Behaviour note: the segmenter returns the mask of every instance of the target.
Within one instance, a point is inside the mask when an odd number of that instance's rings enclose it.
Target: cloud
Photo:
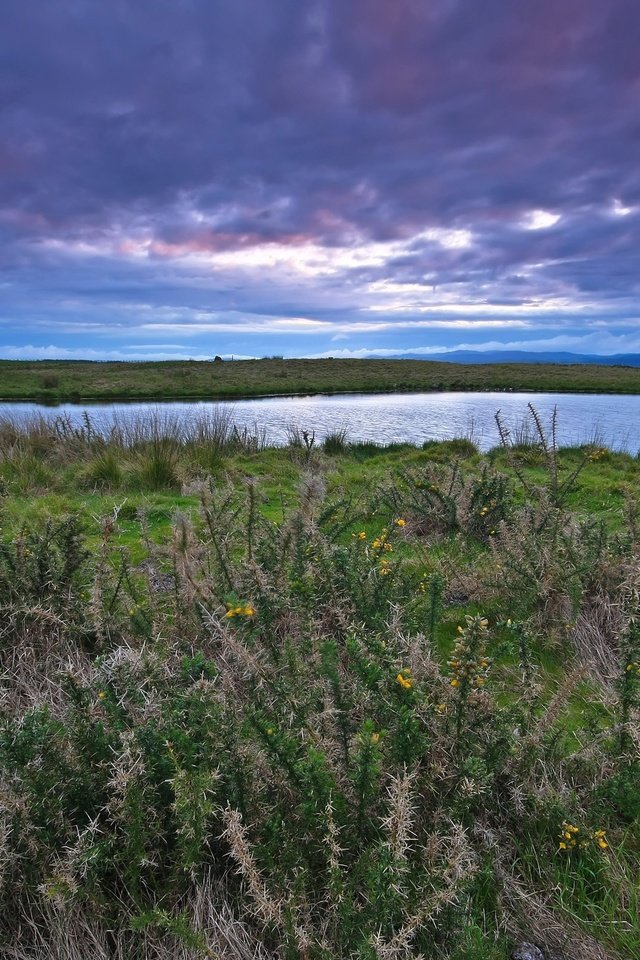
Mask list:
[[[635,45],[640,9],[632,0],[603,5],[599,0],[544,0],[524,5],[485,0],[479,17],[477,0],[322,0],[212,4],[207,0],[157,1],[151,15],[144,4],[30,1],[6,11],[0,45],[7,80],[0,109],[0,322],[6,350],[45,349],[132,355],[131,342],[147,341],[162,355],[167,333],[198,337],[203,356],[213,333],[219,346],[268,353],[268,338],[301,352],[305,338],[355,337],[354,349],[388,349],[381,340],[393,330],[419,348],[433,331],[455,343],[463,319],[480,339],[489,322],[504,330],[523,325],[548,337],[577,335],[599,317],[598,350],[635,318],[640,290],[640,184],[636,171],[638,71]]]
[[[62,348],[53,344],[42,346],[35,346],[31,344],[17,347],[5,344],[0,346],[0,354],[4,359],[23,360],[79,360],[83,359],[93,361],[141,361],[154,360],[159,361],[175,359],[196,360],[211,360],[211,355],[187,355],[178,353],[174,348],[166,352],[150,351],[133,348],[125,352],[116,350],[97,350],[87,347],[83,347],[74,349]],[[244,359],[239,356],[235,359]]]

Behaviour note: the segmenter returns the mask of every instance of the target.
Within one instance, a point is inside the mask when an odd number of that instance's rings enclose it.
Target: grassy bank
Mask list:
[[[558,451],[542,425],[532,424],[533,441],[480,454],[468,440],[383,448],[330,437],[320,449],[293,435],[289,448],[264,449],[259,438],[218,429],[198,436],[144,425],[104,440],[90,430],[58,430],[43,422],[22,428],[0,423],[0,865],[0,951],[23,960],[52,956],[166,960],[214,957],[394,960],[419,954],[430,960],[507,960],[515,942],[527,938],[571,960],[622,960],[639,954],[640,786],[638,709],[640,678],[640,540],[636,502],[640,460],[598,448]]]
[[[426,391],[437,390],[512,390],[558,392],[640,393],[640,369],[589,365],[505,364],[475,366],[412,360],[300,360],[265,359],[252,361],[198,362],[96,363],[57,361],[0,361],[0,398],[6,400],[37,400],[48,402],[100,400],[140,400],[225,398],[313,393]]]

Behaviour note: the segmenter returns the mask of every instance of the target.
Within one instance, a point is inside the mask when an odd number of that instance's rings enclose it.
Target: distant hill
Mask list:
[[[425,355],[419,354],[411,354],[403,355],[403,359],[438,361],[463,364],[529,363],[538,364],[591,364],[611,366],[621,366],[640,367],[640,354],[598,355],[584,355],[565,352],[538,352],[498,350],[492,351],[479,351],[467,350]]]

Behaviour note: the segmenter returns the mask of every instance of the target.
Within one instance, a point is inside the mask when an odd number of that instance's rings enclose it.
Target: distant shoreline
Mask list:
[[[433,390],[423,389],[376,389],[321,391],[312,391],[306,390],[298,392],[255,394],[224,395],[136,396],[117,396],[101,397],[82,396],[78,399],[63,398],[53,401],[36,397],[0,397],[0,404],[30,403],[49,408],[66,405],[79,406],[90,404],[107,406],[116,403],[150,403],[167,404],[179,402],[190,403],[232,403],[236,401],[279,399],[294,399],[304,397],[341,397],[375,395],[388,396],[404,394],[443,393],[514,393],[535,395],[551,393],[571,395],[582,394],[586,395],[627,396],[639,395],[640,391],[628,391],[595,389],[591,390],[583,389],[578,390],[554,388],[542,389],[476,387],[460,388],[453,389]]]
[[[264,359],[260,360],[226,361],[96,362],[54,360],[26,361],[0,360],[0,403],[34,402],[46,405],[121,402],[222,401],[315,395],[420,393],[425,392],[506,392],[612,394],[640,394],[640,367],[585,364],[500,363],[492,364],[453,364],[445,361],[368,359],[354,360]]]

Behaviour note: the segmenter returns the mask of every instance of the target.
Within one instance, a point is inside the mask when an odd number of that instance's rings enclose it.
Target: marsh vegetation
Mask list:
[[[640,368],[589,365],[511,364],[470,365],[411,360],[323,359],[318,360],[267,358],[259,360],[213,362],[201,361],[128,362],[40,361],[0,361],[0,400],[39,400],[45,402],[100,400],[123,400],[204,399],[323,393],[477,390],[521,390],[545,392],[640,393]]]

